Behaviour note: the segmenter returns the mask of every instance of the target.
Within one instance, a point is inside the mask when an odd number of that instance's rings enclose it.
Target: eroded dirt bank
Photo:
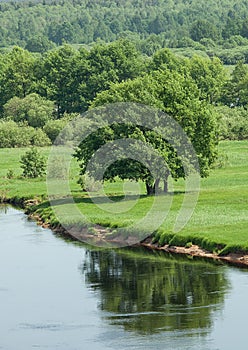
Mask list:
[[[149,237],[142,241],[137,244],[136,239],[131,236],[128,237],[124,240],[120,239],[118,236],[114,238],[109,239],[108,235],[110,231],[107,228],[105,229],[97,225],[94,226],[94,234],[89,233],[87,228],[82,228],[80,231],[76,230],[72,230],[66,231],[66,229],[60,225],[55,227],[51,227],[48,223],[43,223],[41,219],[38,215],[29,215],[32,219],[36,220],[38,224],[46,228],[50,228],[54,232],[60,235],[70,237],[77,240],[91,244],[105,247],[112,246],[130,246],[145,247],[146,249],[163,251],[169,253],[174,254],[187,255],[192,257],[196,257],[208,259],[212,259],[217,261],[221,261],[227,263],[240,267],[248,267],[248,255],[240,252],[235,253],[231,253],[221,256],[203,249],[197,245],[193,245],[190,247],[173,246],[167,245],[160,246],[156,243],[152,243],[152,239],[153,238]]]

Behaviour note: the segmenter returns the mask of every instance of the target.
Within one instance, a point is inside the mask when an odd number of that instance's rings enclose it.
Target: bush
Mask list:
[[[29,178],[34,178],[41,177],[45,175],[45,168],[46,162],[44,157],[40,154],[36,148],[33,148],[29,150],[21,157],[21,167],[23,170],[23,176]]]
[[[242,107],[238,107],[232,108],[226,106],[222,106],[217,108],[219,119],[219,131],[220,139],[225,140],[225,139],[232,140],[241,140],[248,139],[248,111]]]
[[[229,49],[219,49],[219,50],[215,52],[216,56],[220,58],[223,63],[227,65],[234,65],[238,63],[240,61],[244,61],[246,64],[248,61],[247,59],[248,55],[248,46],[240,46],[235,48]]]
[[[63,118],[55,120],[51,120],[47,122],[45,126],[44,125],[43,130],[51,141],[52,142],[54,142],[59,134],[66,126],[69,122],[78,117],[79,117],[79,114],[75,113],[67,114],[66,112],[63,117]],[[71,135],[65,134],[65,139],[73,139],[73,130],[69,131],[70,130],[66,129],[66,131],[63,131],[67,133],[69,132],[70,134]]]
[[[56,120],[52,120],[47,122],[43,129],[48,138],[53,142],[54,142],[59,134],[63,129],[68,121],[63,119],[60,119]]]
[[[25,124],[18,124],[13,121],[0,121],[0,148],[5,148],[26,147],[31,145],[38,146],[46,146],[51,144],[51,142],[45,133],[40,129],[35,129]]]
[[[212,48],[216,47],[216,44],[212,39],[208,38],[204,38],[200,40],[200,44],[207,48]]]
[[[23,126],[18,126],[18,124],[13,121],[4,121],[0,122],[0,148],[24,147],[25,147],[30,145],[30,141],[33,134],[33,128],[27,126],[21,125]]]
[[[95,192],[99,191],[102,186],[102,184],[100,181],[96,181],[87,173],[83,175],[79,178],[79,179],[77,183],[80,184],[81,187],[83,191],[88,192]]]
[[[9,169],[6,175],[7,179],[13,179],[14,177],[14,173],[13,169]]]
[[[234,35],[224,41],[222,47],[227,49],[231,49],[238,46],[247,46],[248,44],[248,39],[243,37],[239,35]]]
[[[23,99],[15,96],[8,101],[4,106],[4,116],[10,118],[16,122],[27,122],[29,126],[35,127],[36,128],[44,126],[48,120],[53,119],[54,107],[54,103],[38,95],[38,94],[33,93],[28,95]]]
[[[33,132],[33,136],[32,136],[30,141],[32,146],[42,147],[50,145],[51,143],[50,139],[48,137],[44,131],[40,129],[34,129]]]

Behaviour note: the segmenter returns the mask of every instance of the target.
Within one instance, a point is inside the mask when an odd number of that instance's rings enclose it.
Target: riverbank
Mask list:
[[[154,237],[148,237],[137,244],[131,237],[127,237],[126,241],[119,240],[117,236],[115,239],[108,239],[107,235],[111,232],[108,228],[104,229],[98,225],[94,225],[94,233],[90,233],[87,227],[81,227],[80,231],[72,233],[67,231],[62,225],[58,223],[52,225],[48,222],[43,220],[42,217],[35,212],[34,208],[40,204],[37,200],[24,199],[17,201],[14,199],[5,200],[5,203],[22,208],[28,217],[44,228],[51,229],[56,235],[60,235],[64,238],[68,238],[82,242],[99,246],[108,247],[110,243],[112,247],[116,247],[125,245],[131,247],[143,247],[152,251],[163,251],[175,255],[185,255],[192,258],[202,258],[230,264],[239,267],[248,268],[248,252],[233,252],[222,255],[203,249],[197,245],[193,244],[188,247],[182,246],[177,246],[166,244],[161,246],[158,242],[154,242]]]
[[[148,249],[155,250],[164,251],[173,254],[186,255],[193,258],[195,257],[199,258],[210,259],[215,261],[219,261],[240,267],[244,267],[248,268],[248,252],[243,252],[229,253],[222,256],[218,254],[214,253],[208,251],[203,249],[197,245],[192,245],[191,247],[173,246],[168,245],[160,246],[156,244],[152,243],[152,239],[148,238],[148,239],[140,243],[140,245]]]
[[[248,140],[239,142],[221,142],[220,149],[222,167],[217,168],[211,172],[210,177],[201,181],[201,189],[199,199],[193,215],[186,227],[177,234],[173,234],[172,228],[184,197],[182,182],[173,183],[174,193],[172,204],[168,217],[147,244],[148,249],[161,249],[172,253],[199,256],[220,260],[231,260],[237,265],[247,266],[248,237]],[[123,213],[109,212],[107,204],[100,198],[101,208],[92,201],[88,195],[83,193],[77,183],[78,170],[75,162],[71,173],[70,184],[73,197],[78,208],[92,225],[89,235],[87,223],[81,223],[83,237],[88,236],[104,241],[109,233],[120,227],[126,227],[139,220],[152,208],[154,197],[146,197],[144,188],[138,201],[130,195],[123,204],[123,183],[106,183],[105,190],[109,198],[113,200],[113,205],[122,205]],[[5,159],[5,163],[0,166],[0,200],[24,207],[27,212],[41,224],[59,233],[61,227],[47,199],[45,179],[34,179],[28,180],[21,177],[18,159],[26,151],[23,149],[13,149],[9,150],[0,150],[1,159]],[[6,175],[9,169],[13,170],[14,174],[13,178],[8,179]],[[127,237],[127,245],[132,245],[132,236]],[[49,153],[49,149],[40,149],[46,157]],[[58,205],[66,210],[66,203]],[[97,194],[90,194],[97,197]]]
[[[45,223],[39,215],[29,214],[29,218],[36,221],[38,225],[40,225],[44,228],[49,228],[56,234],[82,242],[104,247],[108,247],[109,243],[113,247],[123,246],[124,245],[132,247],[143,247],[152,251],[163,251],[175,255],[185,255],[192,258],[202,258],[227,263],[239,267],[248,268],[248,252],[234,252],[223,255],[208,251],[202,248],[197,245],[193,244],[188,247],[179,246],[175,246],[167,244],[160,246],[158,242],[154,242],[154,238],[151,236],[138,243],[132,241],[134,237],[129,237],[124,241],[117,238],[113,239],[108,239],[107,235],[110,231],[97,225],[94,226],[94,234],[91,234],[86,227],[82,227],[78,232],[74,231],[74,233],[68,232],[63,226],[59,224],[52,227],[49,223]],[[30,212],[30,206],[29,206],[28,211],[26,207],[26,213]],[[33,204],[29,201],[29,205]]]

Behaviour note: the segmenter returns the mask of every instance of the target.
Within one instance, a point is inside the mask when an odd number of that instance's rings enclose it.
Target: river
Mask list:
[[[247,349],[247,311],[248,271],[215,263],[176,257],[159,252],[148,252],[143,249],[101,250],[57,237],[49,230],[41,228],[27,218],[22,211],[10,207],[0,206],[0,349],[9,350],[53,349],[66,350],[145,349],[143,350],[192,349],[216,350],[221,349]]]

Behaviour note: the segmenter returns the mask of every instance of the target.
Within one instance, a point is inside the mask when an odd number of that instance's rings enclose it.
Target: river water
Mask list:
[[[169,349],[202,349],[206,350],[229,349],[247,349],[247,313],[248,271],[199,260],[190,260],[171,256],[164,253],[152,253],[142,249],[100,250],[56,237],[50,230],[43,229],[27,219],[21,211],[8,207],[1,206],[0,214],[0,349],[8,350],[55,349],[63,350],[152,349],[160,350]]]

